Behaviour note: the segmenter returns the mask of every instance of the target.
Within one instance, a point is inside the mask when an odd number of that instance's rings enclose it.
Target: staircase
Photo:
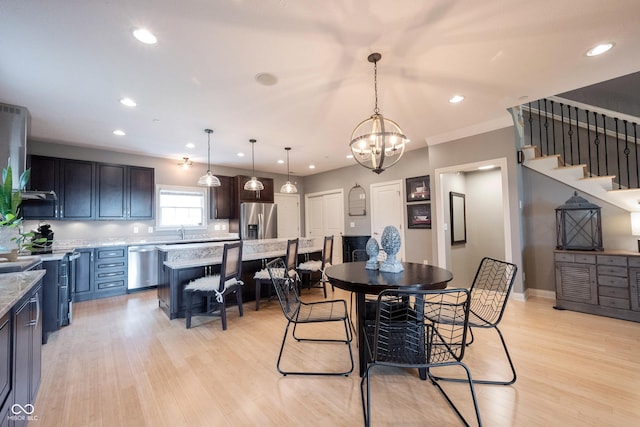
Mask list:
[[[561,106],[561,114],[553,111],[553,101],[551,113],[547,109],[535,108],[535,103],[531,103],[519,110],[516,125],[520,130],[522,146],[520,159],[523,166],[527,167],[627,211],[632,212],[640,211],[640,166],[638,162],[636,127],[636,120],[627,116],[622,119],[612,117],[609,111],[605,116],[602,110],[554,97],[555,103]],[[589,123],[588,118],[598,110],[596,119],[602,115],[602,127],[598,129],[598,124]],[[574,116],[565,117],[562,111],[563,106],[570,113],[575,112]],[[618,129],[618,122],[624,122],[624,132]],[[537,122],[540,128],[534,128]],[[549,134],[553,124],[553,133]],[[615,131],[611,124],[615,123]],[[632,130],[630,136],[628,129]]]

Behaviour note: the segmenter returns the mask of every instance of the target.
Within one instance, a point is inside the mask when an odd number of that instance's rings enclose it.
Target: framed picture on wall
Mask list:
[[[430,179],[429,174],[425,176],[410,178],[406,178],[406,202],[422,201],[426,201],[430,200]]]
[[[431,229],[431,207],[430,203],[418,203],[414,204],[407,205],[407,218],[408,228],[413,229],[423,228],[427,229]]]

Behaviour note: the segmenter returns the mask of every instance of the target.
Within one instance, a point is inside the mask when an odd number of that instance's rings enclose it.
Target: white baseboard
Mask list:
[[[554,300],[557,298],[554,291],[535,289],[526,289],[524,293],[520,292],[511,292],[511,298],[518,301],[526,301],[530,297],[537,297]]]

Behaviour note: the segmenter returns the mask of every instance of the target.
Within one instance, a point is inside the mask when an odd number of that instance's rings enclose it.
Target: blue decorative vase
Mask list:
[[[397,273],[403,271],[403,267],[400,261],[396,257],[401,245],[401,239],[400,234],[397,228],[393,226],[385,226],[381,239],[381,245],[387,256],[386,260],[381,263],[380,267],[380,271],[386,272]]]
[[[378,262],[377,260],[379,252],[379,247],[378,243],[375,238],[371,237],[367,242],[365,249],[367,254],[369,258],[365,265],[365,268],[371,270],[378,270]]]

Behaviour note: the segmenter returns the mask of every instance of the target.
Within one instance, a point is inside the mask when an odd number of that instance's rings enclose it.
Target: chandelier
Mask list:
[[[204,132],[207,133],[208,147],[208,168],[206,174],[199,178],[197,184],[201,186],[216,187],[221,185],[220,180],[216,176],[211,173],[210,166],[210,136],[214,131],[210,129],[204,129]]]
[[[409,140],[395,121],[383,117],[379,111],[378,104],[377,81],[377,63],[381,58],[381,53],[373,53],[368,56],[368,61],[374,64],[374,80],[375,106],[373,115],[357,125],[351,136],[350,149],[355,160],[361,165],[379,174],[399,161]],[[393,162],[384,164],[387,158]]]
[[[283,193],[297,193],[297,189],[295,185],[291,183],[290,179],[289,158],[289,152],[291,149],[291,147],[285,147],[285,149],[287,153],[287,180],[285,184],[281,187],[280,192]]]
[[[260,191],[264,189],[263,183],[256,178],[255,173],[255,168],[254,147],[256,140],[251,138],[249,141],[252,145],[252,175],[251,179],[244,184],[244,190],[255,191]]]

